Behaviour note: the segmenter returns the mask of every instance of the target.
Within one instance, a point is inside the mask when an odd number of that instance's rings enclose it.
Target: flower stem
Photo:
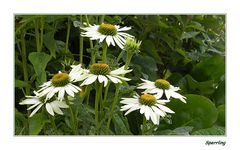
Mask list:
[[[76,123],[76,119],[75,119],[73,111],[69,101],[67,97],[64,99],[66,99],[66,103],[69,107],[70,114],[72,125],[71,123],[73,132],[76,136],[78,134],[77,131]]]
[[[91,53],[91,64],[94,64],[95,62],[95,52],[93,48],[93,43],[91,39],[89,38],[90,45]],[[88,27],[90,25],[89,22],[88,17],[86,14],[85,17]]]
[[[35,36],[36,42],[37,52],[40,52],[41,51],[40,47],[40,43],[39,38],[40,37],[39,34],[39,23],[38,25],[39,21],[38,18],[34,21],[35,29]]]
[[[26,34],[25,30],[23,30],[21,36],[21,52],[22,60],[23,74],[24,80],[27,84],[28,80],[27,64],[27,56],[26,47],[25,36],[25,32]],[[26,88],[26,95],[30,95],[30,89],[27,85]]]
[[[69,41],[71,26],[71,19],[72,18],[68,17],[67,31],[66,39],[65,48],[66,52],[68,49]]]
[[[100,19],[99,25],[100,23],[101,25],[104,21],[105,15],[102,15]]]
[[[133,54],[134,53],[127,52],[127,56],[124,69],[127,70],[132,58]]]
[[[118,102],[119,97],[118,97],[120,89],[120,84],[117,84],[116,87],[115,95],[114,98],[110,112],[107,123],[107,128],[106,126],[105,134],[108,134],[110,126],[111,121],[115,107]]]
[[[96,92],[95,101],[95,128],[96,132],[95,130],[96,134],[98,134],[99,124],[98,120],[99,114],[98,108],[99,106],[99,101],[101,92],[100,94],[100,88],[96,82],[95,87]]]
[[[45,17],[41,16],[41,20],[39,21],[41,21],[40,34],[40,51],[42,51],[43,44],[43,40],[44,26],[44,18]]]
[[[123,51],[122,49],[118,57],[117,58],[117,62],[119,62],[122,57],[124,53],[124,49]]]
[[[83,36],[81,36],[81,28],[79,28],[80,36],[79,42],[80,44],[80,53],[79,51],[80,55],[80,56],[79,60],[81,65],[83,62]],[[80,21],[82,24],[82,15],[80,15]]]
[[[103,104],[107,103],[106,102],[107,97],[108,93],[109,85],[110,87],[110,83],[109,81],[105,89],[104,94]]]
[[[107,47],[108,49],[107,44],[105,41],[103,44],[103,50],[102,59],[103,63],[106,63],[107,61]]]

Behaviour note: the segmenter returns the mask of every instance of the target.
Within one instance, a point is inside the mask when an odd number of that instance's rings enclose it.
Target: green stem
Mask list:
[[[142,135],[144,135],[146,130],[146,120],[145,116],[143,116],[143,120],[142,129]]]
[[[96,94],[95,99],[95,124],[96,134],[98,134],[99,122],[98,121],[99,113],[98,108],[99,106],[100,92],[99,88],[96,82],[95,85]]]
[[[38,52],[42,51],[40,49],[40,45],[39,36],[40,38],[39,33],[39,26],[38,22],[39,22],[37,18],[34,22],[35,26],[35,36],[36,42],[37,52]]]
[[[42,15],[41,19],[41,23],[40,34],[41,39],[40,37],[40,51],[42,51],[43,44],[43,40],[44,26],[44,18]]]
[[[24,30],[21,35],[21,52],[22,60],[23,74],[24,80],[27,84],[28,83],[28,79],[27,64],[27,54],[26,49],[25,36],[25,32],[26,34],[25,30]],[[30,88],[28,87],[24,88],[26,89],[26,95],[30,95]]]
[[[120,84],[117,84],[116,87],[116,89],[113,103],[112,104],[112,105],[108,119],[107,124],[106,131],[105,129],[105,134],[108,134],[110,126],[111,121],[114,111],[115,107],[117,104],[119,99],[118,95],[119,95],[120,88]]]
[[[94,48],[93,45],[93,43],[91,39],[89,38],[90,45],[91,53],[91,64],[94,64],[95,62],[95,58],[96,60],[95,56],[95,52],[93,48]],[[85,17],[88,27],[90,25],[89,22],[88,17],[86,14]]]
[[[122,49],[118,57],[117,58],[117,62],[119,62],[122,57],[124,53],[124,49],[123,51]]]
[[[87,85],[86,88],[86,95],[84,99],[86,98],[86,104],[89,105],[89,100],[91,88],[90,85]]]
[[[78,134],[76,124],[76,119],[75,119],[73,111],[69,101],[67,97],[64,99],[66,99],[66,103],[69,107],[70,114],[71,120],[72,124],[71,122],[73,132],[76,136]]]
[[[127,56],[124,69],[127,70],[131,61],[133,55],[134,54],[129,52],[128,51]]]
[[[72,18],[68,17],[68,21],[67,30],[66,41],[65,45],[66,43],[65,48],[66,52],[68,49],[69,41],[71,26],[71,19]]]
[[[105,104],[107,99],[109,86],[110,86],[110,82],[109,81],[105,89],[104,94],[103,104]]]
[[[81,36],[81,28],[79,28],[80,36],[79,42],[80,44],[80,56],[79,61],[80,59],[80,64],[84,63],[83,62],[83,36]],[[80,21],[82,24],[82,14],[80,17]]]
[[[105,15],[102,15],[100,19],[100,22],[98,23],[102,24],[104,21]]]
[[[106,63],[107,61],[107,49],[108,47],[106,42],[104,42],[103,45],[103,50],[102,59],[103,63]]]
[[[100,114],[99,112],[100,119],[100,121],[103,116],[103,105],[102,92],[103,84],[100,84],[99,91],[99,95],[100,109]]]

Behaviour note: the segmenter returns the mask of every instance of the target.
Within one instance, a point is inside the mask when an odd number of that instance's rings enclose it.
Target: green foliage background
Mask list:
[[[167,79],[172,85],[181,87],[181,93],[187,97],[187,104],[183,104],[177,100],[173,100],[169,103],[169,107],[177,113],[162,120],[159,126],[153,130],[149,125],[149,134],[162,135],[225,135],[225,15],[106,15],[103,22],[125,26],[131,26],[130,34],[134,35],[137,39],[142,41],[141,52],[133,57],[129,67],[134,70],[128,77],[132,79],[128,84],[126,83],[121,86],[120,96],[129,97],[133,95],[133,91],[136,87],[136,83],[140,83],[140,78],[145,78],[151,80],[155,80],[159,78]],[[79,21],[86,22],[85,15],[17,15],[15,17],[15,135],[39,134],[44,135],[67,135],[72,134],[68,114],[56,117],[57,131],[52,131],[49,119],[45,113],[39,113],[29,119],[25,106],[19,106],[19,102],[24,99],[24,95],[32,95],[31,91],[38,89],[38,86],[49,79],[60,70],[69,70],[72,63],[78,64],[79,60],[80,34],[80,26],[84,25]],[[141,117],[138,112],[134,112],[125,117],[119,110],[119,104],[111,122],[111,130],[110,134],[117,135],[138,135],[140,131]],[[73,107],[78,121],[78,131],[80,135],[93,134],[94,126],[94,112],[93,108],[94,98],[90,99],[90,105],[87,106],[82,100],[80,95],[73,99],[75,103]],[[84,38],[83,44],[84,50],[83,62],[86,68],[90,63],[90,52],[94,51],[96,55],[96,60],[100,60],[102,52],[99,45],[94,42],[94,49],[89,49],[89,38]],[[123,55],[118,63],[116,61],[121,49],[114,47],[110,47],[108,51],[108,63],[114,68],[124,64],[126,58],[126,54]],[[90,24],[99,24],[102,17],[101,15],[88,16]],[[107,106],[112,102],[114,91],[113,84],[109,89],[110,93],[107,102]],[[105,123],[103,121],[101,125],[100,134],[104,134]],[[106,115],[101,118],[106,120]],[[106,106],[106,113],[108,109]]]

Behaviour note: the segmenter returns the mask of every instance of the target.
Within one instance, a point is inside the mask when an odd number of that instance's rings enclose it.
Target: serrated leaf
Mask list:
[[[40,83],[44,83],[46,80],[46,74],[45,69],[48,63],[51,59],[51,56],[47,54],[46,54],[43,52],[34,52],[30,53],[28,58],[29,58],[30,61],[33,65],[35,72]]]
[[[50,122],[47,116],[43,113],[38,113],[33,116],[34,117],[29,118],[29,134],[32,135],[38,135],[41,131],[45,124],[45,123],[49,123]]]

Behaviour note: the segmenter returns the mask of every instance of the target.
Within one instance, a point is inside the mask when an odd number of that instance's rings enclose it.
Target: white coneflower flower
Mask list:
[[[87,75],[89,72],[89,70],[85,69],[82,68],[81,64],[77,65],[71,65],[72,70],[71,71],[69,74],[69,75],[74,83],[75,82],[76,82],[84,80],[87,76]]]
[[[131,29],[131,27],[126,27],[120,28],[120,26],[118,25],[114,25],[102,23],[101,25],[95,25],[83,28],[82,29],[87,32],[82,33],[83,36],[88,37],[92,40],[98,40],[101,42],[103,42],[105,38],[108,46],[111,45],[115,46],[115,42],[122,50],[124,47],[124,45],[126,41],[127,36],[128,37],[132,38],[133,36],[121,31],[126,31]]]
[[[164,92],[168,100],[170,100],[171,97],[178,99],[179,99],[183,102],[186,103],[185,99],[187,98],[176,92],[177,91],[181,89],[179,87],[175,87],[172,85],[167,81],[163,79],[159,79],[154,82],[148,80],[140,79],[145,83],[142,83],[136,88],[140,89],[144,89],[146,90],[142,93],[148,93],[155,94],[159,97],[163,97],[162,96]]]
[[[60,108],[66,108],[70,107],[63,101],[53,100],[54,101],[45,99],[45,97],[41,97],[39,93],[35,92],[35,96],[26,96],[27,99],[26,99],[19,103],[21,105],[33,105],[29,107],[28,110],[34,109],[30,115],[29,117],[32,117],[44,104],[48,113],[54,116],[54,112],[58,114],[63,115],[63,113]]]
[[[65,92],[72,97],[74,97],[74,93],[77,93],[82,90],[81,89],[73,84],[72,85],[73,80],[71,76],[66,73],[59,72],[58,74],[55,74],[51,80],[47,82],[40,86],[42,88],[38,91],[41,97],[46,95],[46,99],[49,99],[53,97],[54,95],[54,94],[58,93],[58,100],[62,101],[64,99],[65,93]]]
[[[165,106],[164,106],[166,102],[170,102],[167,100],[163,100],[157,99],[159,98],[155,96],[150,94],[144,94],[140,96],[138,95],[136,95],[132,98],[122,98],[122,101],[119,102],[126,105],[122,106],[121,107],[120,111],[128,111],[124,114],[126,115],[133,111],[140,109],[140,113],[145,115],[147,121],[148,120],[151,118],[151,119],[154,124],[158,125],[160,120],[160,116],[163,117],[165,117],[166,113],[174,113],[172,110]]]
[[[108,81],[109,80],[116,84],[117,83],[122,83],[122,81],[120,80],[129,81],[130,81],[130,79],[122,76],[120,75],[125,75],[125,74],[130,72],[133,70],[125,70],[123,65],[122,67],[115,70],[111,71],[108,65],[106,64],[102,64],[98,63],[90,66],[90,71],[87,78],[86,78],[80,86],[92,84],[94,82],[98,79],[99,82],[102,83],[104,82],[104,88],[107,85]]]

